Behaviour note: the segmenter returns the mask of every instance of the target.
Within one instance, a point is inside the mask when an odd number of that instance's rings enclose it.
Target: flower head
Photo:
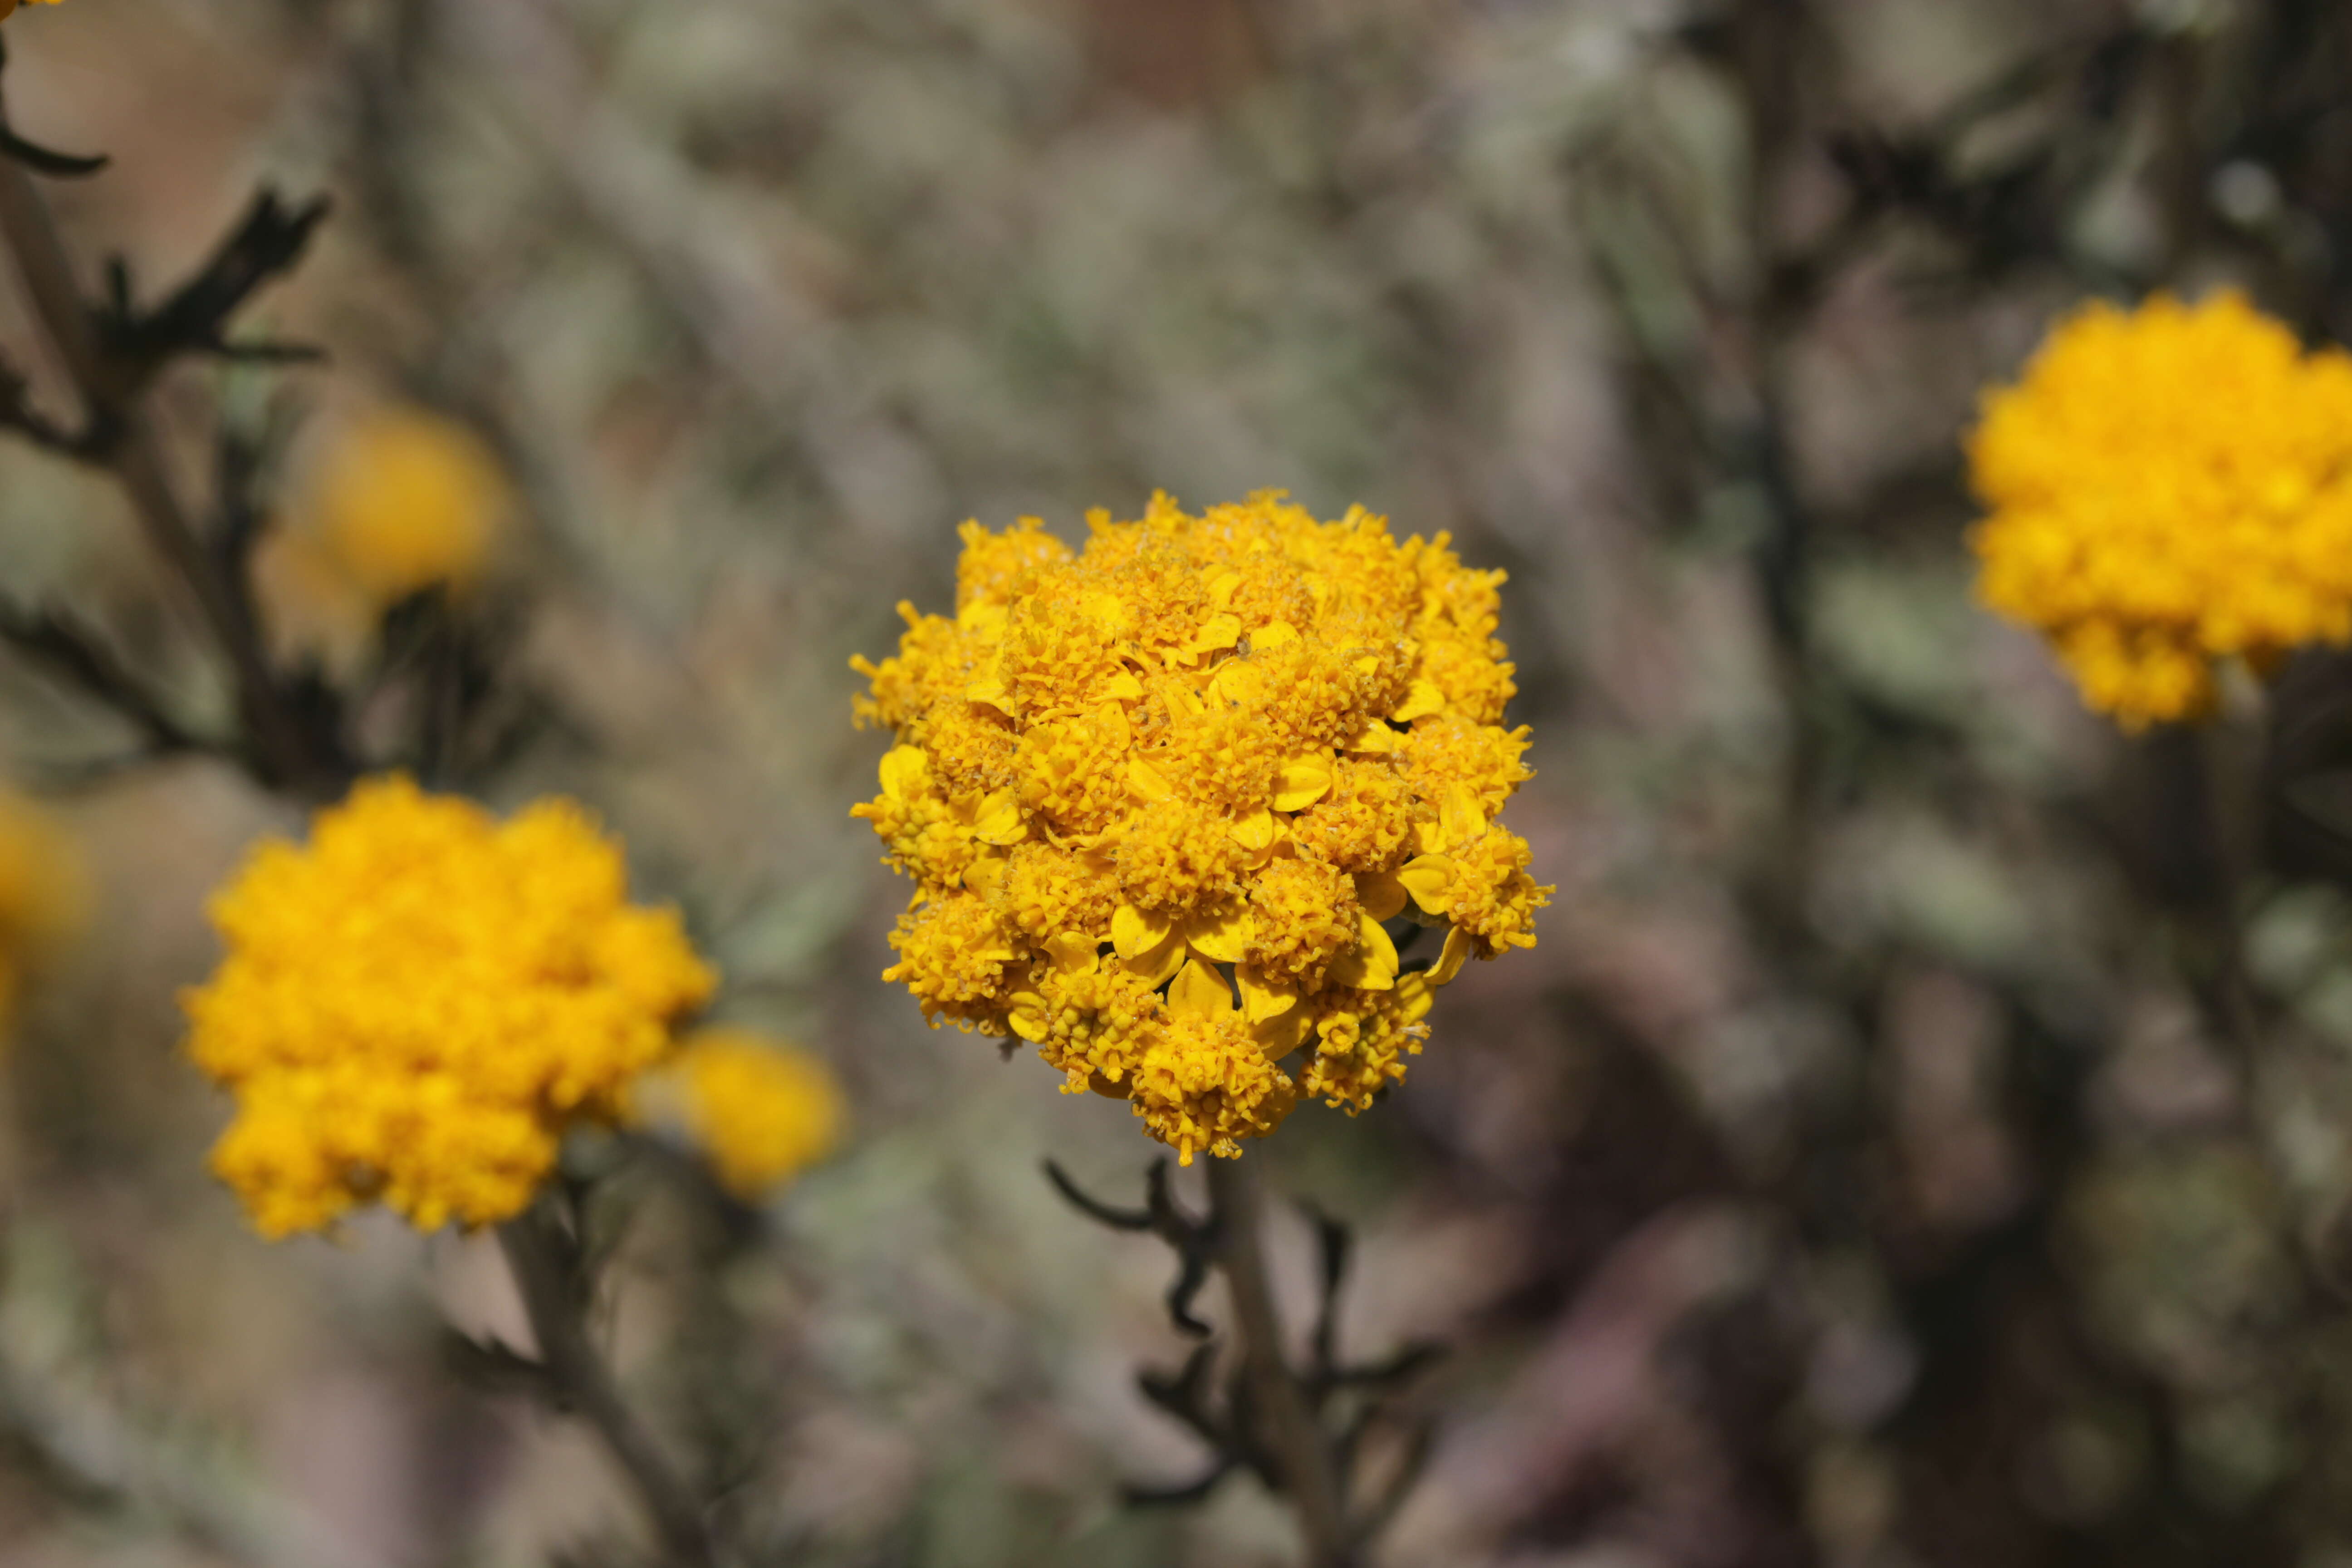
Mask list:
[[[840,1088],[824,1062],[806,1052],[740,1027],[716,1026],[698,1031],[687,1039],[660,1088],[694,1142],[706,1152],[722,1185],[747,1202],[757,1198],[826,1158],[840,1142],[845,1112]]]
[[[914,613],[895,658],[855,666],[872,682],[859,716],[896,731],[877,799],[856,806],[919,888],[892,940],[900,958],[884,978],[906,984],[932,1020],[1027,1040],[1077,1089],[1121,1098],[1184,1161],[1273,1131],[1303,1094],[1360,1110],[1422,1048],[1432,993],[1467,960],[1534,944],[1533,914],[1550,895],[1528,874],[1528,846],[1496,819],[1522,779],[1527,731],[1499,727],[1513,673],[1494,634],[1501,574],[1465,570],[1443,536],[1399,542],[1360,508],[1328,523],[1268,492],[1192,517],[1159,496],[1138,522],[1090,515],[1090,539],[1076,554],[1030,519],[1000,534],[966,523],[954,618]],[[1405,912],[1445,932],[1433,967],[1406,968],[1384,923]]]
[[[1969,447],[1973,484],[1991,512],[1974,532],[1984,603],[2046,635],[2090,704],[2131,727],[2200,716],[2214,701],[2216,661],[2235,657],[2262,671],[2301,645],[2352,639],[2352,357],[2334,348],[2305,353],[2286,328],[2225,291],[2190,307],[2159,295],[2132,312],[2093,303],[2054,329],[2018,384],[1990,393]]]
[[[237,1114],[214,1151],[213,1164],[268,1236],[322,1227],[354,1205],[380,1199],[421,1228],[494,1223],[521,1211],[555,1161],[559,1138],[572,1124],[614,1120],[630,1080],[673,1051],[672,1020],[707,999],[716,977],[690,949],[675,910],[628,904],[622,852],[574,802],[544,798],[502,824],[467,800],[426,794],[399,777],[360,784],[345,803],[318,814],[308,845],[262,844],[209,907],[228,952],[211,980],[185,994],[193,1059],[236,1095]]]
[[[315,514],[311,521],[323,546],[348,580],[381,605],[436,584],[464,585],[478,576],[513,500],[495,456],[472,431],[442,416],[415,408],[394,408],[370,413],[341,431],[321,456],[310,500]]]
[[[264,607],[273,648],[282,658],[313,658],[331,671],[346,675],[362,664],[374,645],[384,611],[411,595],[436,585],[462,591],[483,577],[514,508],[513,493],[492,451],[468,429],[441,416],[411,406],[361,415],[332,431],[310,467],[284,526],[271,530],[254,554],[254,587]]]
[[[80,868],[57,825],[47,815],[17,796],[0,790],[0,1025],[5,1025],[15,1007],[27,968],[44,950],[79,923],[85,900]]]

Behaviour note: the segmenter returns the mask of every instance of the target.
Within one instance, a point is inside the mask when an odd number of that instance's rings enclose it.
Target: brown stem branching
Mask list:
[[[1284,1351],[1282,1328],[1268,1279],[1263,1230],[1264,1203],[1255,1160],[1210,1160],[1208,1173],[1220,1268],[1225,1276],[1238,1331],[1251,1402],[1265,1416],[1265,1433],[1284,1489],[1298,1517],[1312,1568],[1349,1568],[1357,1562],[1333,1450]]]
[[[15,261],[35,314],[84,406],[80,448],[119,481],[150,544],[187,590],[211,637],[232,668],[239,720],[257,771],[271,784],[299,786],[315,782],[327,770],[273,679],[257,626],[244,595],[205,546],[171,483],[161,440],[142,397],[152,365],[139,374],[111,353],[79,291],[71,260],[31,169],[20,159],[0,155],[0,237]],[[0,129],[6,126],[5,106],[0,106]]]
[[[698,1500],[620,1395],[617,1386],[588,1330],[589,1296],[575,1240],[542,1205],[499,1227],[498,1236],[525,1307],[537,1343],[546,1390],[554,1400],[589,1423],[637,1493],[658,1533],[667,1560],[678,1568],[717,1568],[719,1559]]]

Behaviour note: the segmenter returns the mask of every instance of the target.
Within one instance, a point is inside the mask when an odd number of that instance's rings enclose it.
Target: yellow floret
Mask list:
[[[227,954],[209,982],[184,994],[193,1059],[236,1097],[237,1114],[214,1151],[214,1170],[241,1196],[258,1229],[271,1237],[323,1226],[357,1204],[381,1200],[421,1228],[491,1224],[521,1211],[553,1165],[561,1135],[573,1124],[612,1121],[631,1080],[671,1054],[673,1020],[708,998],[716,977],[691,950],[675,910],[628,905],[621,851],[575,803],[546,798],[503,824],[467,800],[427,795],[398,777],[360,784],[344,804],[318,813],[308,844],[263,843],[209,906]]]
[[[1076,1089],[1128,1099],[1150,1133],[1180,1152],[1229,1154],[1278,1125],[1303,1095],[1359,1110],[1422,1047],[1431,993],[1467,959],[1533,943],[1532,916],[1550,894],[1527,875],[1527,846],[1494,820],[1522,780],[1526,732],[1498,727],[1513,676],[1495,631],[1501,574],[1465,570],[1444,537],[1399,541],[1360,508],[1328,523],[1271,492],[1192,516],[1161,495],[1133,522],[1091,513],[1086,547],[1075,554],[1030,519],[1000,534],[966,523],[954,619],[900,609],[908,626],[893,658],[854,664],[871,682],[857,716],[896,732],[877,799],[856,806],[919,889],[892,941],[900,957],[884,977],[908,985],[931,1020],[1026,1040]],[[1382,921],[1398,916],[1412,897],[1451,927],[1428,973],[1404,971]],[[1313,1043],[1295,1073],[1279,1063]]]
[[[745,1201],[754,1200],[827,1157],[839,1142],[845,1114],[841,1091],[827,1066],[810,1054],[741,1028],[714,1027],[698,1031],[686,1041],[672,1068],[686,1128],[707,1154],[721,1184]]]
[[[2289,331],[2230,291],[2189,307],[2159,295],[2130,313],[2094,303],[2054,329],[2018,384],[1991,392],[1969,447],[1974,485],[1991,512],[1971,536],[1983,567],[1978,592],[1986,605],[2045,634],[2091,705],[2130,727],[2199,717],[2214,702],[2216,661],[2234,658],[2263,672],[2299,646],[2352,641],[2352,357],[2333,347],[2305,353]]]

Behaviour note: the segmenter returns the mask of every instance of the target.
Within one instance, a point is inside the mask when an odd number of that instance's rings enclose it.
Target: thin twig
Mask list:
[[[623,1400],[587,1330],[585,1292],[565,1258],[570,1248],[543,1209],[535,1209],[499,1227],[499,1238],[525,1306],[549,1383],[564,1404],[591,1424],[636,1489],[656,1528],[669,1560],[679,1568],[715,1568],[718,1561],[699,1502]]]
[[[1267,1276],[1263,1240],[1263,1202],[1255,1160],[1210,1160],[1208,1175],[1213,1216],[1221,1241],[1219,1261],[1225,1274],[1243,1348],[1253,1404],[1265,1414],[1285,1490],[1297,1514],[1307,1542],[1310,1568],[1351,1568],[1356,1562],[1331,1450],[1283,1350],[1283,1337]]]
[[[239,714],[257,767],[275,784],[299,784],[315,778],[320,770],[300,726],[291,717],[271,676],[257,628],[204,547],[170,484],[156,432],[144,408],[114,374],[75,280],[73,268],[47,206],[28,170],[14,159],[0,157],[0,233],[13,254],[32,305],[85,405],[86,429],[107,433],[105,463],[123,488],[151,543],[190,591],[208,629],[234,668]]]

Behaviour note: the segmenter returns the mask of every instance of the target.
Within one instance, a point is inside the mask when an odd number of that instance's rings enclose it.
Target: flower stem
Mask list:
[[[139,396],[122,384],[107,354],[81,298],[69,258],[33,174],[16,159],[0,155],[0,232],[14,258],[35,311],[84,404],[88,430],[104,437],[96,453],[121,486],[150,543],[186,585],[208,630],[232,666],[241,722],[257,767],[275,784],[312,782],[320,771],[310,747],[273,679],[247,603],[200,540],[169,481],[159,438]]]
[[[1330,1447],[1284,1353],[1282,1331],[1267,1277],[1263,1230],[1264,1199],[1255,1160],[1209,1159],[1208,1182],[1218,1237],[1219,1263],[1226,1278],[1238,1326],[1253,1403],[1264,1419],[1282,1487],[1295,1509],[1307,1542],[1309,1568],[1354,1568],[1356,1562]]]
[[[667,1558],[677,1568],[716,1568],[718,1559],[701,1509],[689,1487],[661,1454],[649,1433],[625,1405],[587,1330],[585,1299],[564,1256],[569,1246],[552,1231],[544,1210],[535,1209],[498,1227],[499,1242],[522,1299],[536,1340],[541,1365],[559,1402],[591,1423],[638,1493],[659,1534]]]

